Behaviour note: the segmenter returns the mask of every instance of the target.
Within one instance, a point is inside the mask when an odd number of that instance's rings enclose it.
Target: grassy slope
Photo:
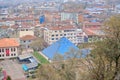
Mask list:
[[[41,55],[36,51],[32,54],[43,64],[45,63],[49,63],[49,61],[47,60]]]

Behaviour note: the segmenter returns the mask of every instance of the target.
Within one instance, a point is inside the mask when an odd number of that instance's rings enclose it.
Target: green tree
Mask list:
[[[2,70],[2,68],[0,68],[0,73]]]
[[[12,80],[10,76],[8,76],[6,80]]]

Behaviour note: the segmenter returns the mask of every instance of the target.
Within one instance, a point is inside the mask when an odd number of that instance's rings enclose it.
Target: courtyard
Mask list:
[[[8,76],[9,75],[12,79],[13,80],[27,80],[22,69],[22,68],[21,64],[18,63],[16,59],[12,60],[9,59],[7,60],[0,61],[0,68],[1,66],[3,70],[6,70]]]

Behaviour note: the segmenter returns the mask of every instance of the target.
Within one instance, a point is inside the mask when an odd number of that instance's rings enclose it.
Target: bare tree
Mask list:
[[[48,46],[48,44],[43,40],[45,39],[39,38],[37,39],[30,44],[30,48],[31,47],[35,50],[43,50],[44,48]]]

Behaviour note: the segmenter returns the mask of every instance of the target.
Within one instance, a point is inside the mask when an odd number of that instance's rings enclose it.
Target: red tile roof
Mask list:
[[[21,36],[20,40],[32,40],[36,39],[36,37],[31,35],[26,35],[22,37]]]
[[[59,25],[61,26],[50,27],[47,29],[54,30],[64,30],[75,29],[77,27],[73,26],[69,25],[71,26],[67,25],[69,26],[63,26]]]
[[[84,32],[89,36],[96,35],[92,30],[88,29],[84,29]]]
[[[84,25],[93,25],[91,26],[96,25],[102,26],[103,25],[99,22],[84,22]]]
[[[18,47],[19,45],[19,44],[16,39],[10,38],[2,38],[4,39],[0,39],[0,47]]]
[[[99,36],[97,35],[101,36],[99,35],[105,35],[102,33],[102,29],[98,28],[86,28],[84,29],[83,29],[86,34],[90,36],[94,35]],[[101,31],[100,33],[98,32]]]

